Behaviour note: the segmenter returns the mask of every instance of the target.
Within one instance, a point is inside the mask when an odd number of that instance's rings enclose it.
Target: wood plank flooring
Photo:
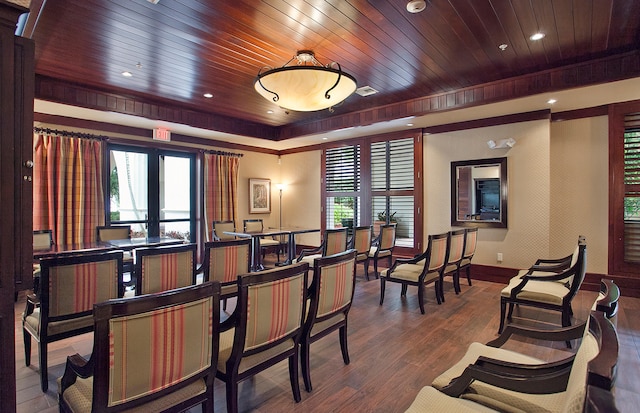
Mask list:
[[[463,280],[461,294],[456,296],[450,282],[445,283],[445,303],[437,306],[432,286],[427,287],[425,316],[420,314],[415,288],[409,290],[405,298],[400,298],[400,284],[387,283],[384,305],[379,305],[379,284],[377,280],[365,281],[359,265],[355,298],[349,317],[348,339],[351,364],[343,365],[337,332],[311,345],[311,370],[313,391],[307,394],[300,378],[302,402],[293,402],[286,361],[242,383],[239,390],[239,408],[241,412],[403,412],[411,403],[420,389],[458,360],[472,341],[486,342],[496,337],[499,320],[499,294],[503,285],[475,280],[470,288]],[[16,304],[16,348],[18,413],[58,412],[56,378],[63,373],[66,356],[77,352],[87,358],[91,351],[93,335],[89,334],[52,343],[49,348],[49,391],[45,395],[40,391],[37,352],[34,342],[31,367],[25,367],[20,316],[24,308],[24,295]],[[625,297],[623,290],[617,322],[620,344],[620,359],[616,391],[617,403],[620,411],[635,411],[640,402],[640,299]],[[506,347],[547,359],[557,359],[566,356],[569,351],[561,344],[551,347],[532,342],[512,341]],[[546,324],[561,322],[559,314],[520,307],[515,313],[514,322]],[[596,292],[582,291],[574,301],[575,318],[584,319],[596,296]],[[224,383],[216,379],[215,412],[226,412]],[[524,320],[524,315],[536,321]]]

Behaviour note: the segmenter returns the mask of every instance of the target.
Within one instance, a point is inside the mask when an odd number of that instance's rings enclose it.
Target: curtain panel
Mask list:
[[[204,160],[204,205],[205,215],[204,217],[206,230],[205,235],[207,241],[211,240],[212,225],[212,221],[231,220],[236,221],[238,205],[238,181],[239,159],[237,156],[230,156],[205,153]]]
[[[34,206],[34,229],[52,229],[55,243],[63,245],[92,242],[96,241],[96,226],[105,224],[105,213],[103,180],[104,166],[104,144],[101,140],[46,134],[34,134],[34,184],[33,188]]]

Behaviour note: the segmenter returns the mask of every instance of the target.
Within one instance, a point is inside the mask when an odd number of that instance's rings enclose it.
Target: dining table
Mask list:
[[[295,236],[299,234],[317,232],[321,232],[320,228],[286,227],[280,227],[278,228],[267,228],[260,231],[225,231],[224,234],[235,236],[241,238],[251,238],[251,245],[252,255],[250,271],[260,271],[265,269],[261,259],[260,238],[269,236],[287,235],[287,256],[285,260],[276,264],[277,266],[290,265],[295,261],[296,255],[296,245]]]

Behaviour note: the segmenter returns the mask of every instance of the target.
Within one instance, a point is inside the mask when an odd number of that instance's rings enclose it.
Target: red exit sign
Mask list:
[[[157,140],[166,141],[170,141],[171,139],[171,135],[169,130],[167,129],[162,128],[158,128],[153,130],[153,139]]]

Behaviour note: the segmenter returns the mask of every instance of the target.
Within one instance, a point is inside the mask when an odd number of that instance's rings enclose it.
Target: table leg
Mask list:
[[[264,270],[264,267],[261,261],[260,244],[260,237],[255,236],[251,238],[252,240],[252,255],[251,272],[255,272]]]

